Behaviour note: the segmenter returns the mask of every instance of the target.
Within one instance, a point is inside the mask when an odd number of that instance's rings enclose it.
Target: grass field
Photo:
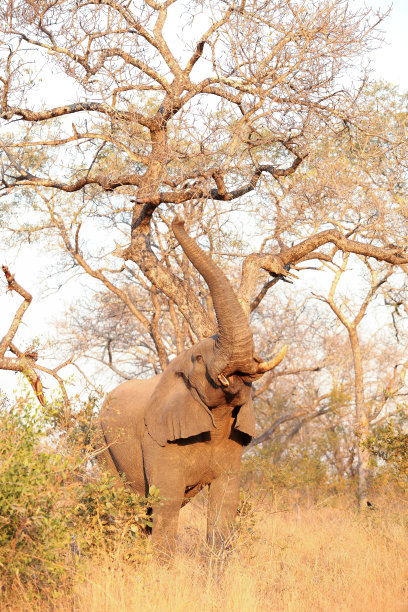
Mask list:
[[[246,611],[263,610],[303,612],[312,611],[408,611],[408,508],[406,502],[387,504],[386,500],[378,507],[360,516],[347,500],[332,499],[309,507],[278,507],[275,502],[258,501],[241,521],[237,543],[233,552],[224,557],[213,557],[206,548],[203,538],[204,519],[200,500],[186,507],[180,522],[180,552],[169,564],[160,565],[149,555],[137,565],[129,565],[118,557],[115,561],[102,555],[92,563],[73,565],[73,585],[58,589],[52,602],[30,603],[23,590],[7,603],[3,601],[3,609],[105,612],[140,611],[149,612],[174,611]]]

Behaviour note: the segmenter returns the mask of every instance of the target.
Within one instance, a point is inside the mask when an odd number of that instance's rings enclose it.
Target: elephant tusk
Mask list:
[[[283,359],[287,351],[287,346],[285,345],[275,357],[269,361],[259,363],[257,370],[257,373],[265,373],[270,370],[276,367]]]
[[[229,386],[229,382],[226,377],[222,374],[220,374],[219,376],[218,374],[218,379],[222,386],[227,387]]]

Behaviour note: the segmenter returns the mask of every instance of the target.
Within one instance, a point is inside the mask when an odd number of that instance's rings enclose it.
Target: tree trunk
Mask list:
[[[164,123],[150,130],[151,150],[151,162],[140,182],[137,200],[133,201],[133,208],[131,238],[131,245],[123,252],[124,260],[128,259],[136,263],[142,272],[155,288],[164,294],[177,305],[179,310],[191,327],[198,339],[212,335],[216,330],[210,316],[206,312],[194,290],[159,261],[153,251],[151,243],[151,229],[150,224],[152,215],[158,204],[161,180],[165,174],[166,162],[168,151],[166,124]]]
[[[364,399],[364,383],[362,361],[360,346],[356,326],[349,326],[348,331],[353,357],[355,380],[355,419],[356,429],[359,439],[357,450],[358,504],[360,510],[367,508],[368,481],[370,469],[369,468],[369,451],[361,446],[361,442],[369,436],[369,424]]]

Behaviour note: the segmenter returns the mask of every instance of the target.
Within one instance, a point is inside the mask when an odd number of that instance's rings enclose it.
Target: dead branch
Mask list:
[[[371,258],[391,264],[400,266],[408,262],[408,252],[400,247],[378,246],[346,238],[337,228],[320,232],[291,247],[286,247],[278,254],[262,254],[254,253],[246,258],[242,266],[242,279],[238,294],[242,305],[248,313],[257,307],[269,288],[275,284],[276,280],[289,280],[295,276],[290,272],[290,268],[309,257],[312,252],[316,260],[321,256],[316,249],[325,245],[331,243],[344,253],[354,253],[367,258]],[[255,289],[261,268],[268,272],[274,278],[266,284],[250,306],[250,301]],[[324,252],[320,258],[324,259]]]
[[[248,450],[266,441],[271,438],[274,432],[284,423],[289,421],[300,417],[308,413],[306,410],[298,411],[299,412],[285,414],[274,421],[271,426],[266,429],[262,434],[252,440],[250,444],[244,450]]]
[[[0,369],[11,371],[20,372],[26,377],[32,387],[39,402],[44,406],[47,404],[41,379],[37,371],[41,371],[53,377],[57,381],[63,397],[65,408],[69,409],[69,401],[64,382],[58,373],[61,368],[72,362],[68,360],[64,363],[52,369],[37,363],[38,353],[32,347],[28,347],[25,351],[20,350],[13,342],[15,336],[22,321],[23,316],[32,301],[32,295],[28,292],[18,283],[10,272],[7,266],[3,265],[2,267],[7,283],[9,291],[14,291],[23,297],[24,301],[18,308],[13,318],[13,320],[7,332],[0,342]],[[5,356],[8,350],[16,356],[12,357]]]

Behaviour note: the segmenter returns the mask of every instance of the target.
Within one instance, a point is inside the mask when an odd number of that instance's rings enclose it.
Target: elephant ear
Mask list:
[[[148,407],[145,412],[145,423],[151,437],[161,446],[165,446],[167,442],[191,437],[215,429],[214,422],[210,411],[200,399],[196,391],[187,387],[185,382],[181,376],[173,376],[171,381],[166,376],[159,384],[152,396]]]
[[[248,444],[255,434],[255,417],[253,404],[251,396],[241,407],[240,407],[234,423],[234,428],[249,436],[247,443]]]

